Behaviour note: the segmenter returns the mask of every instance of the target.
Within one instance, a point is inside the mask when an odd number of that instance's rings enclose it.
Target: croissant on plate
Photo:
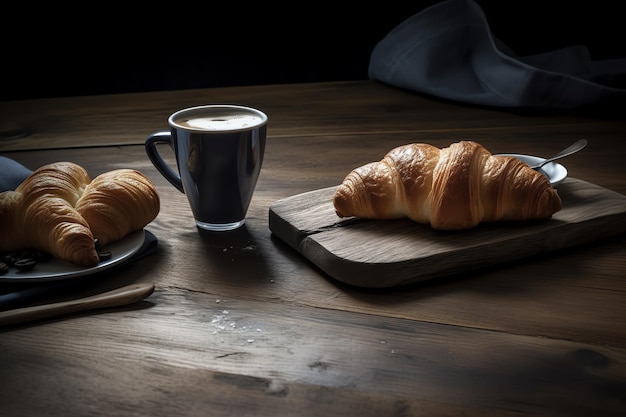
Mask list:
[[[34,248],[77,265],[88,267],[97,265],[99,261],[95,240],[104,245],[121,239],[133,232],[141,229],[156,217],[160,209],[160,199],[155,187],[145,175],[138,171],[130,169],[120,169],[101,174],[92,181],[83,167],[70,162],[58,162],[39,167],[14,190],[0,193],[0,252]]]
[[[100,174],[86,186],[75,207],[78,212],[87,222],[95,238],[103,245],[122,239],[130,233],[141,229],[156,217],[160,208],[159,196],[152,182],[141,172],[131,169],[118,169]]]
[[[338,216],[374,219],[390,219],[407,217],[417,222],[430,225],[436,230],[461,230],[473,228],[482,222],[515,221],[549,218],[563,207],[561,199],[546,177],[515,157],[493,155],[480,144],[472,141],[461,141],[441,149],[425,143],[416,143],[400,146],[387,153],[381,161],[369,163],[351,171],[337,189],[334,195],[333,204]]]

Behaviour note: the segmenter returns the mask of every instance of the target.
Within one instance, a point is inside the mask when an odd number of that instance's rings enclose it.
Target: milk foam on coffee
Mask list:
[[[203,115],[177,120],[176,123],[184,127],[196,128],[197,129],[213,131],[226,131],[242,129],[250,127],[257,126],[263,122],[262,118],[254,114],[245,113],[222,115]]]

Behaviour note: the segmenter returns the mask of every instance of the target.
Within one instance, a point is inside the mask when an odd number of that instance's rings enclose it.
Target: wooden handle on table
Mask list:
[[[56,303],[39,305],[0,312],[0,326],[12,325],[75,312],[102,308],[119,306],[131,304],[142,300],[153,293],[155,286],[153,283],[137,283],[99,294],[82,298]]]

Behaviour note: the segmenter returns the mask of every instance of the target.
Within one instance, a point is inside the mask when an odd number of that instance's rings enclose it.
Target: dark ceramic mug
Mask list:
[[[149,136],[145,143],[146,153],[153,164],[170,183],[187,196],[197,227],[211,231],[224,231],[236,229],[244,224],[246,214],[255,189],[263,161],[266,141],[267,115],[259,110],[253,108],[235,105],[207,105],[182,109],[172,114],[168,119],[170,131],[157,132]],[[177,166],[177,171],[165,162],[157,148],[160,143],[168,144],[174,152]]]

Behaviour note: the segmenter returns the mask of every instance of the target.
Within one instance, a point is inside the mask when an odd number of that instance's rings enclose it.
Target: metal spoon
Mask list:
[[[542,161],[542,162],[530,166],[532,169],[537,170],[544,166],[546,164],[553,161],[570,155],[579,151],[584,148],[587,144],[587,140],[581,139],[549,158]]]

